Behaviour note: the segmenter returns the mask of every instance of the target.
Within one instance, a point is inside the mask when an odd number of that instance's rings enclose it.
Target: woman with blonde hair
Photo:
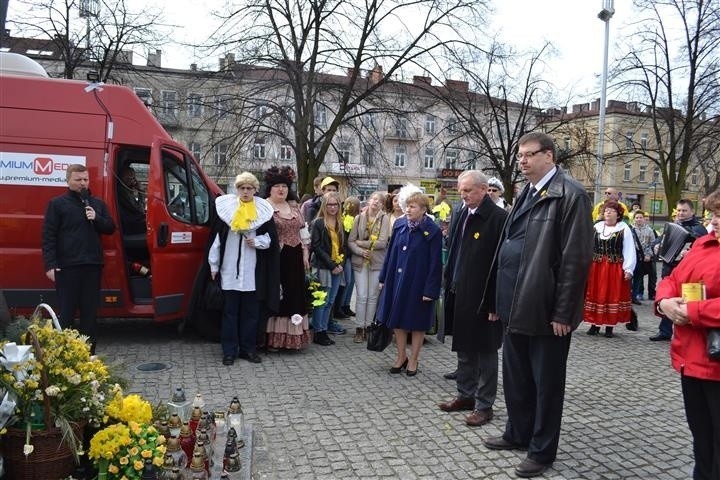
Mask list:
[[[217,214],[221,221],[215,238],[208,254],[211,276],[213,280],[220,274],[220,285],[223,292],[224,302],[221,326],[222,364],[231,366],[236,358],[242,358],[254,363],[260,363],[261,359],[256,350],[256,335],[260,312],[260,302],[264,302],[270,310],[277,310],[279,301],[278,274],[278,241],[273,216],[273,208],[266,200],[254,196],[260,186],[257,178],[249,172],[243,172],[235,178],[236,194],[222,195],[216,199]]]
[[[365,340],[364,329],[373,319],[377,305],[379,278],[379,274],[385,258],[386,248],[389,236],[389,219],[382,209],[386,197],[380,192],[374,192],[369,199],[365,211],[356,216],[348,240],[349,247],[352,252],[351,262],[355,277],[356,299],[356,331],[354,342],[359,343]]]
[[[439,296],[441,284],[441,249],[442,237],[440,229],[431,217],[426,214],[430,205],[429,200],[423,193],[415,192],[405,197],[405,215],[397,219],[394,225],[386,257],[379,276],[379,285],[382,291],[377,314],[378,320],[389,328],[394,329],[397,348],[397,357],[389,373],[397,374],[406,369],[406,376],[413,376],[417,374],[420,353],[425,333],[432,324],[435,312],[434,303]],[[411,351],[409,358],[406,351],[408,332],[412,332]]]
[[[344,257],[343,252],[345,239],[340,210],[341,204],[340,195],[336,192],[328,192],[323,195],[318,213],[311,227],[312,265],[317,271],[318,279],[327,292],[325,302],[322,306],[314,308],[312,321],[315,332],[314,337],[314,343],[325,346],[336,343],[328,337],[327,332],[334,301],[339,287],[343,270]]]

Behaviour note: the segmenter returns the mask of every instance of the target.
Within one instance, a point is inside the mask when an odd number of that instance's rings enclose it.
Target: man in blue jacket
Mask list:
[[[63,328],[72,327],[75,314],[78,309],[80,314],[79,332],[90,337],[92,352],[94,354],[96,339],[96,319],[100,298],[101,275],[103,264],[103,252],[100,235],[114,233],[115,225],[103,202],[89,193],[89,173],[85,165],[73,164],[68,167],[66,174],[68,189],[64,194],[51,200],[47,207],[42,230],[42,249],[46,275],[54,283],[60,307],[60,323]]]
[[[555,145],[553,139],[544,133],[534,132],[521,137],[517,154],[519,170],[529,181],[516,202],[505,224],[495,262],[497,266],[496,310],[505,330],[503,345],[503,382],[508,418],[503,436],[484,438],[485,447],[501,450],[527,449],[527,457],[514,468],[517,475],[526,478],[540,476],[555,462],[559,439],[565,389],[566,367],[572,331],[582,322],[585,284],[592,258],[593,238],[590,200],[584,188],[555,165]]]

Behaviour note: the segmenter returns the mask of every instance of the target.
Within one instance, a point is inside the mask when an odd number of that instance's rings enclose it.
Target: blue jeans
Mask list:
[[[223,290],[224,296],[224,304],[221,328],[221,343],[223,355],[235,358],[239,353],[256,353],[256,335],[259,316],[259,306],[256,291],[246,292],[231,290]]]
[[[340,285],[341,278],[341,274],[331,274],[331,283],[327,289],[327,294],[325,302],[323,306],[314,308],[312,318],[313,329],[317,332],[327,331],[333,308],[334,301]]]
[[[351,299],[353,292],[355,282],[354,273],[352,268],[352,264],[350,258],[347,258],[344,263],[343,268],[343,273],[345,284],[344,297],[340,305],[341,307],[350,306]]]

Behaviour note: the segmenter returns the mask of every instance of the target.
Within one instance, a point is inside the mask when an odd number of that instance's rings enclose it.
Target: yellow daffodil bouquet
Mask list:
[[[107,404],[105,421],[113,423],[99,431],[91,438],[88,455],[98,467],[100,474],[99,478],[105,478],[109,480],[132,480],[141,478],[145,460],[149,458],[156,467],[162,467],[166,448],[166,440],[152,424],[152,406],[145,400],[135,394],[124,396],[120,386],[114,386],[112,394],[112,398]]]
[[[6,433],[8,427],[26,430],[25,455],[30,458],[32,451],[32,431],[44,429],[48,425],[62,429],[63,439],[74,453],[78,453],[79,443],[76,433],[79,427],[86,422],[98,424],[104,414],[106,398],[109,387],[110,372],[104,362],[91,354],[89,340],[74,329],[56,330],[50,321],[41,321],[30,325],[20,344],[4,341],[0,342],[0,389],[5,391],[3,399],[15,407],[0,434]]]
[[[306,281],[309,311],[314,308],[323,306],[325,304],[327,293],[323,288],[316,275],[309,273],[306,276]]]

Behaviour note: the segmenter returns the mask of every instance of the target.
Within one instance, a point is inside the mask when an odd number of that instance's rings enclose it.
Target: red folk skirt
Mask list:
[[[625,280],[621,263],[608,261],[607,257],[603,257],[601,260],[592,262],[587,285],[584,308],[584,321],[597,326],[614,326],[620,323],[628,323],[631,318],[631,297],[630,280]]]

